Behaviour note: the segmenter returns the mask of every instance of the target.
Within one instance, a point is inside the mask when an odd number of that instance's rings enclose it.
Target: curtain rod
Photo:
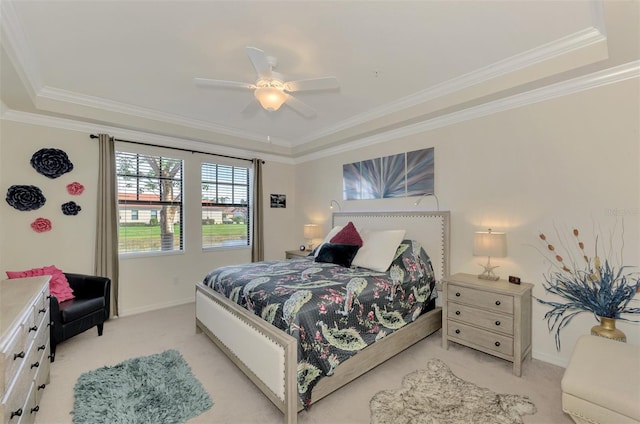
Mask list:
[[[171,149],[181,151],[192,153],[196,153],[209,155],[228,158],[247,161],[252,163],[252,159],[220,154],[213,153],[195,150],[175,147],[169,147],[155,144],[151,143],[146,143],[128,140],[118,139],[112,137],[115,141],[147,146],[163,148]],[[97,139],[99,135],[90,134],[90,139]],[[261,162],[263,164],[266,162],[262,159]]]

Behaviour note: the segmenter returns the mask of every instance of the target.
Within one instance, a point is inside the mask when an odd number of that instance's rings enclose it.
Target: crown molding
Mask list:
[[[431,87],[338,123],[323,130],[297,140],[294,146],[300,146],[313,141],[383,117],[463,90],[467,88],[487,82],[510,73],[548,61],[607,40],[598,28],[590,27],[525,52],[521,53],[466,74],[451,79]],[[592,8],[592,19],[594,13]]]
[[[37,95],[39,104],[45,99],[60,102],[69,103],[81,106],[147,119],[226,135],[241,138],[255,142],[268,142],[263,135],[262,135],[194,119],[183,117],[173,114],[166,113],[155,110],[109,100],[102,98],[50,87],[43,87]],[[270,143],[278,146],[290,148],[292,144],[282,139],[274,138],[270,138]]]
[[[4,120],[88,133],[105,132],[119,138],[125,138],[172,147],[178,145],[215,154],[224,154],[248,158],[257,156],[269,161],[294,165],[343,153],[348,151],[371,146],[443,127],[532,104],[640,77],[640,60],[628,63],[569,80],[505,98],[397,129],[378,134],[318,152],[293,158],[278,155],[257,153],[252,151],[231,148],[195,141],[102,125],[98,125],[85,122],[11,110],[6,110],[6,105],[2,105],[0,118]]]
[[[0,2],[0,32],[2,35],[3,45],[18,75],[26,89],[31,101],[35,104],[36,95],[43,85],[43,80],[39,72],[31,53],[31,49],[12,2],[4,0]]]
[[[635,78],[640,78],[640,60],[638,60],[579,77],[501,99],[438,117],[415,124],[378,134],[302,156],[296,158],[295,163],[298,164],[339,154],[349,151],[374,145],[448,126],[505,111],[585,91]]]
[[[81,121],[13,110],[4,110],[0,116],[2,120],[47,127],[80,132],[88,134],[97,133],[107,133],[116,138],[135,140],[136,142],[157,144],[169,148],[178,146],[185,149],[190,149],[208,153],[241,157],[248,159],[258,157],[266,161],[275,162],[294,165],[294,160],[284,156],[222,146],[199,141],[180,138],[109,126],[89,123]]]

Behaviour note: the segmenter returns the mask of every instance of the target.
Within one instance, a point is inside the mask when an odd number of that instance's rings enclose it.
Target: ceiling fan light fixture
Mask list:
[[[269,111],[274,111],[278,110],[285,101],[287,97],[286,93],[282,90],[278,88],[272,87],[259,87],[255,89],[254,95],[257,99],[263,108]]]

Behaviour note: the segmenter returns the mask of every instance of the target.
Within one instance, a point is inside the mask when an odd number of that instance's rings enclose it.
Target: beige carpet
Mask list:
[[[98,337],[95,328],[60,344],[57,349],[56,360],[51,366],[51,383],[45,390],[36,419],[37,424],[72,423],[69,413],[73,408],[73,388],[79,374],[106,365],[114,365],[129,358],[161,352],[167,349],[176,349],[181,353],[213,400],[215,405],[201,416],[193,419],[188,423],[281,423],[283,418],[280,412],[215,346],[203,333],[196,334],[194,323],[194,303],[112,320],[105,323],[103,337]],[[526,395],[534,402],[538,410],[536,414],[524,417],[524,423],[569,424],[573,421],[562,412],[560,382],[564,369],[534,359],[524,362],[522,378],[513,376],[511,363],[452,343],[448,351],[442,349],[439,331],[314,405],[309,410],[299,413],[298,420],[301,424],[331,423],[336,424],[369,423],[369,401],[379,391],[400,386],[403,376],[424,366],[430,358],[440,358],[460,378],[497,392]]]

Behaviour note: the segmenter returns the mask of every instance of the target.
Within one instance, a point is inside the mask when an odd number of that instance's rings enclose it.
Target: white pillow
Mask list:
[[[335,226],[335,227],[330,230],[330,231],[325,237],[320,245],[318,245],[315,251],[314,257],[317,257],[321,248],[323,244],[328,243],[329,243],[332,238],[340,231],[342,230],[343,226]]]
[[[386,272],[392,262],[398,247],[404,238],[406,230],[387,230],[385,231],[366,231],[360,233],[363,242],[363,246],[358,251],[352,263],[352,267],[356,266],[382,272]]]

